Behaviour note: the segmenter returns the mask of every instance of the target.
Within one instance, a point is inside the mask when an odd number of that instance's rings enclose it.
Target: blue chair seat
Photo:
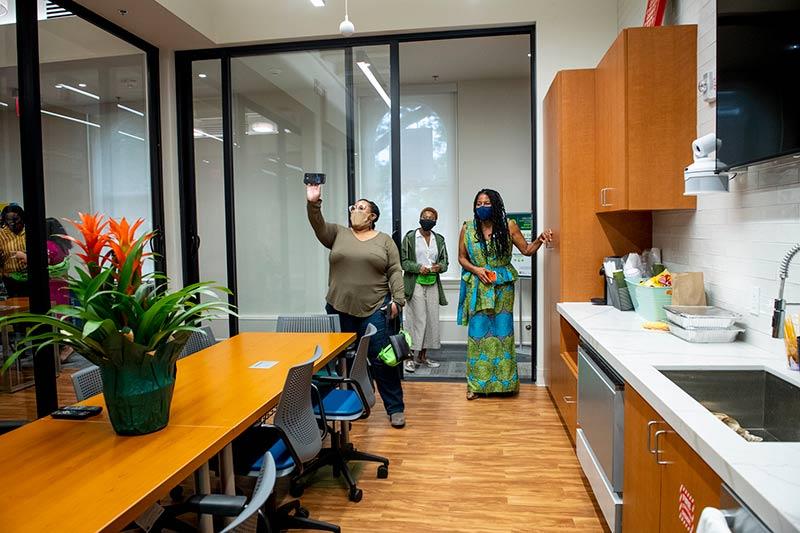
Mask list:
[[[269,449],[269,453],[273,458],[276,466],[276,470],[279,472],[294,467],[294,461],[284,441],[280,439]],[[251,467],[251,471],[259,471],[262,467],[264,459],[262,455]]]
[[[349,417],[359,415],[363,412],[363,407],[360,399],[358,395],[355,391],[349,390],[333,389],[326,394],[322,401],[326,417],[332,418],[345,417]],[[320,415],[319,407],[315,406],[314,410],[316,415]]]

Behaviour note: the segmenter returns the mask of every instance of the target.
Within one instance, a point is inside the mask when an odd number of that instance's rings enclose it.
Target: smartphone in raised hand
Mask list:
[[[307,185],[320,185],[325,184],[326,180],[326,175],[323,173],[305,173],[304,176],[303,183]]]

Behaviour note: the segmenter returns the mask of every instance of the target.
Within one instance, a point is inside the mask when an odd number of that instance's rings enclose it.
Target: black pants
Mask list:
[[[389,344],[389,334],[386,317],[383,311],[379,310],[367,317],[357,317],[338,311],[327,303],[326,308],[326,313],[339,315],[342,331],[356,333],[359,340],[364,334],[368,324],[373,324],[377,329],[376,334],[371,337],[368,354],[371,365],[372,373],[376,383],[378,391],[383,401],[387,414],[391,414],[404,411],[403,391],[401,379],[402,365],[392,367],[385,364],[377,357],[381,350]]]

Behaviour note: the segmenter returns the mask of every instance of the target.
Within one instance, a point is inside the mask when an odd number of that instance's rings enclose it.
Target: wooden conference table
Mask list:
[[[311,359],[317,344],[322,348],[322,356],[315,363],[315,371],[338,356],[356,339],[351,333],[243,333],[179,361],[169,425],[161,431],[144,436],[120,437],[113,432],[106,412],[85,421],[58,420],[46,417],[0,437],[0,455],[3,461],[0,478],[4,496],[0,511],[0,532],[53,531],[87,532],[120,530],[223,449],[235,438],[278,403],[289,367]],[[259,361],[277,361],[276,365],[266,369],[254,369],[249,366]],[[81,403],[104,405],[102,394]]]

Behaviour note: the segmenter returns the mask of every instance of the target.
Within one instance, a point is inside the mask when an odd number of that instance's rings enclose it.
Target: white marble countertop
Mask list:
[[[784,355],[767,352],[744,342],[725,344],[691,344],[665,332],[649,331],[642,328],[643,320],[632,312],[621,312],[610,306],[594,306],[588,303],[562,303],[557,306],[559,312],[579,333],[583,339],[597,350],[607,361],[665,420],[775,533],[800,532],[800,443],[749,443],[727,427],[707,410],[656,369],[764,369],[800,387],[800,373],[788,370]]]

